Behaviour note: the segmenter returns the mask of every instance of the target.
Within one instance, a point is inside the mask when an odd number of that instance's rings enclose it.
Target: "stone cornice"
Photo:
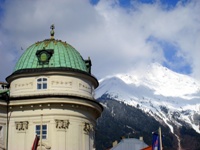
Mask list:
[[[90,97],[85,96],[77,94],[77,97],[75,94],[71,95],[73,94],[68,94],[68,96],[65,92],[65,94],[61,94],[47,93],[41,93],[43,94],[38,94],[27,96],[23,96],[19,97],[21,96],[14,97],[10,97],[10,101],[21,100],[32,99],[47,98],[55,97],[62,98],[80,98],[92,100],[96,100]]]
[[[9,111],[22,111],[26,110],[45,109],[49,109],[53,108],[62,109],[66,108],[77,109],[84,109],[92,111],[98,118],[103,110],[103,106],[96,101],[92,100],[82,99],[59,98],[55,97],[57,98],[49,98],[43,99],[45,98],[40,99],[24,100],[20,100],[10,101],[9,106]]]

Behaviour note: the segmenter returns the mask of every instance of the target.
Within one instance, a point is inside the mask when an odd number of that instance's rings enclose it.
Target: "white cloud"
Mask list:
[[[146,41],[151,36],[175,44],[179,47],[179,52],[192,67],[192,75],[196,77],[200,77],[200,61],[199,57],[200,37],[200,1],[194,0],[187,4],[182,5],[178,5],[174,8],[169,10],[164,8],[160,3],[150,4],[144,4],[133,1],[133,7],[127,8],[122,8],[114,1],[101,0],[97,5],[93,6],[88,1],[84,0],[52,1],[54,0],[42,1],[38,0],[34,1],[10,1],[5,1],[4,8],[4,15],[0,24],[0,47],[1,61],[0,65],[1,71],[5,69],[5,73],[0,75],[0,80],[2,80],[11,73],[11,67],[13,69],[16,60],[22,52],[21,47],[25,48],[37,41],[49,38],[50,25],[54,23],[56,28],[55,31],[55,37],[67,42],[73,46],[82,54],[85,59],[90,56],[93,64],[91,72],[99,78],[111,74],[129,71],[143,65],[156,61],[161,63],[166,60],[163,55],[162,47],[154,41]],[[9,64],[9,69],[5,68],[2,62]],[[9,56],[10,59],[2,58],[2,55]]]

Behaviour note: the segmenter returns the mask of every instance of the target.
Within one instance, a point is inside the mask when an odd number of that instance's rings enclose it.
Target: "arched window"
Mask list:
[[[37,89],[47,89],[47,78],[40,78],[38,79],[37,80]]]

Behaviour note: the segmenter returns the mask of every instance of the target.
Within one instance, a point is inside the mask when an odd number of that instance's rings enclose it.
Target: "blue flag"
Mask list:
[[[160,148],[159,135],[155,133],[153,135],[152,148],[152,150],[160,150]]]

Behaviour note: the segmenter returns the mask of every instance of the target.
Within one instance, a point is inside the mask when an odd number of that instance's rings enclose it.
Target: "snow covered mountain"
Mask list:
[[[98,99],[103,99],[107,98],[125,102],[127,104],[136,107],[153,116],[157,120],[167,125],[170,129],[173,134],[174,132],[174,127],[179,127],[183,125],[183,124],[189,126],[195,130],[196,132],[200,133],[200,82],[186,75],[179,74],[172,71],[156,63],[150,65],[145,72],[132,72],[128,74],[119,74],[107,77],[100,80],[100,86],[96,89],[96,93],[95,97]]]

